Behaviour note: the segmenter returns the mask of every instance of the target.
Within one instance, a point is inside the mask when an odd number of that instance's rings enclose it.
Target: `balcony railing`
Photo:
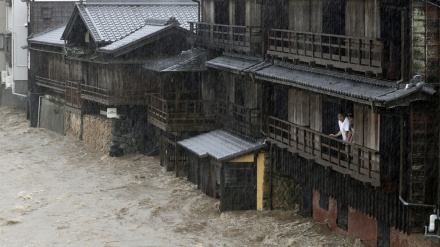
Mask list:
[[[67,81],[66,84],[66,96],[65,94],[66,100],[66,104],[73,107],[80,108],[81,106],[81,81]]]
[[[314,159],[316,163],[326,166],[331,167],[335,170],[342,173],[347,174],[359,180],[370,183],[374,186],[380,186],[380,157],[378,151],[352,143],[345,142],[341,140],[329,137],[328,135],[285,121],[273,117],[269,117],[268,124],[268,137],[275,142],[281,143],[291,148],[300,155],[310,159]]]
[[[161,129],[168,131],[209,131],[218,128],[216,121],[216,114],[205,110],[212,102],[205,100],[176,100],[175,94],[168,94],[165,96],[153,93],[147,94],[148,121]]]
[[[201,39],[202,44],[203,44],[223,49],[244,52],[259,52],[260,44],[261,31],[261,27],[226,25],[197,22],[190,22],[190,30],[198,35]]]
[[[282,58],[287,58],[293,60],[297,60],[302,62],[313,63],[325,66],[332,66],[336,68],[345,69],[366,73],[372,73],[380,76],[384,71],[384,60],[385,54],[383,42],[379,39],[375,38],[357,37],[306,32],[301,32],[289,30],[272,29],[269,34],[268,47],[268,54]]]
[[[217,112],[219,121],[222,125],[231,129],[238,132],[248,136],[255,137],[261,136],[261,111],[256,108],[249,108],[245,107],[229,102],[221,101],[217,101]]]
[[[131,104],[136,105],[146,105],[146,90],[135,90],[137,89],[129,90],[108,90],[101,88],[93,86],[81,84],[81,98],[100,103],[107,105],[127,105]]]
[[[51,79],[43,77],[37,76],[35,76],[35,80],[37,85],[44,87],[49,88],[58,92],[64,94],[66,90],[66,86],[65,82]]]

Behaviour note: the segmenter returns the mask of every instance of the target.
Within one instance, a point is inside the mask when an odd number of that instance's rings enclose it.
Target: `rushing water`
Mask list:
[[[166,172],[159,164],[158,158],[136,155],[114,158],[88,149],[84,143],[42,129],[30,128],[23,112],[10,108],[0,108],[0,246],[180,246],[366,246],[357,239],[342,236],[329,231],[326,225],[318,224],[297,215],[293,212],[269,211],[251,211],[218,213],[218,200],[207,197],[199,191],[196,186],[182,178],[176,178],[172,172]]]

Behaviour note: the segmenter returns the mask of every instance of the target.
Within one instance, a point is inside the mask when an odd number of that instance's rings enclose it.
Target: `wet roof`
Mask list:
[[[189,29],[189,21],[198,21],[198,7],[196,3],[191,4],[185,3],[174,3],[163,4],[159,3],[133,4],[110,4],[98,3],[85,4],[77,3],[75,11],[80,15],[95,42],[100,43],[108,43],[117,41],[122,39],[142,28],[147,24],[148,19],[169,19],[173,17],[178,21],[182,28]],[[71,18],[69,22],[73,22],[75,18]],[[67,37],[65,32],[62,37]]]
[[[46,44],[56,46],[62,46],[64,45],[64,41],[60,39],[62,34],[63,34],[65,27],[66,26],[62,26],[49,31],[44,32],[36,35],[28,40],[30,43],[41,44]]]
[[[151,60],[145,63],[144,68],[150,70],[161,72],[166,72],[171,71],[175,72],[180,71],[201,71],[206,70],[205,62],[206,60],[206,52],[202,49],[195,48],[190,50],[184,51],[180,54],[176,56],[164,58],[159,58]]]
[[[292,65],[288,67],[278,64],[273,64],[265,63],[265,66],[261,64],[255,67],[256,69],[252,71],[258,79],[270,80],[274,82],[316,91],[322,93],[330,93],[349,97],[360,100],[380,103],[385,105],[389,103],[412,95],[416,93],[423,93],[429,95],[435,94],[435,90],[426,84],[418,87],[411,87],[407,89],[403,88],[397,88],[395,83],[384,82],[380,84],[380,80],[375,79],[369,81],[360,79],[360,76],[355,76],[351,79],[329,75],[325,73],[318,73],[315,71],[309,71],[302,66]]]
[[[136,31],[135,31],[124,38],[121,39],[108,45],[99,48],[100,51],[107,52],[112,52],[133,43],[154,35],[159,32],[169,28],[172,26],[170,25],[164,26],[146,25],[145,26]]]
[[[257,59],[241,57],[242,56],[235,56],[231,54],[226,54],[219,57],[213,59],[206,62],[206,66],[209,67],[213,68],[226,70],[230,70],[237,73],[242,72],[260,63],[261,63],[261,61]]]
[[[263,148],[266,144],[259,142],[254,142],[244,139],[229,132],[225,130],[220,129],[193,137],[188,139],[183,140],[178,142],[178,145],[182,146],[202,158],[205,158],[209,156],[214,158],[219,161],[226,161],[252,152]]]

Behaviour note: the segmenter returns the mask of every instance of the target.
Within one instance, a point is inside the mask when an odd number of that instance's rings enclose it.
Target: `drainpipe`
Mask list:
[[[40,126],[40,120],[41,104],[41,98],[45,97],[40,95],[39,98],[38,109],[37,124],[37,128],[41,127]]]
[[[201,10],[201,4],[200,0],[192,0],[192,1],[197,3],[198,5],[198,22],[202,21],[201,20],[200,14]]]

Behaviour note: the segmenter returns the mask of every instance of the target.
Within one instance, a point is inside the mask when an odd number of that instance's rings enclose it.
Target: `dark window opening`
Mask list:
[[[51,19],[52,17],[52,8],[47,7],[43,7],[41,10],[42,18],[45,19]]]
[[[326,194],[322,192],[320,194],[320,198],[319,203],[321,208],[327,210],[329,210],[329,196]]]
[[[346,203],[338,202],[337,207],[337,216],[336,223],[338,227],[344,230],[348,230],[348,207]]]
[[[228,25],[229,23],[229,12],[228,1],[215,1],[214,4],[214,20],[215,24],[221,24]]]
[[[287,86],[277,85],[274,89],[274,96],[273,101],[274,103],[273,116],[282,120],[288,121],[288,88]]]
[[[235,4],[235,23],[233,24],[240,26],[245,26],[245,15],[246,11],[245,9],[246,5],[245,1],[236,1]]]
[[[322,32],[326,34],[341,35],[345,35],[345,0],[335,0],[333,1],[323,1]],[[329,48],[324,46],[323,49],[323,53],[327,53],[331,52],[333,54],[338,54],[345,55],[345,50],[339,51],[339,47],[333,47],[330,52]],[[330,38],[328,37],[322,37],[322,42],[325,43],[337,44],[342,41],[335,37]]]

